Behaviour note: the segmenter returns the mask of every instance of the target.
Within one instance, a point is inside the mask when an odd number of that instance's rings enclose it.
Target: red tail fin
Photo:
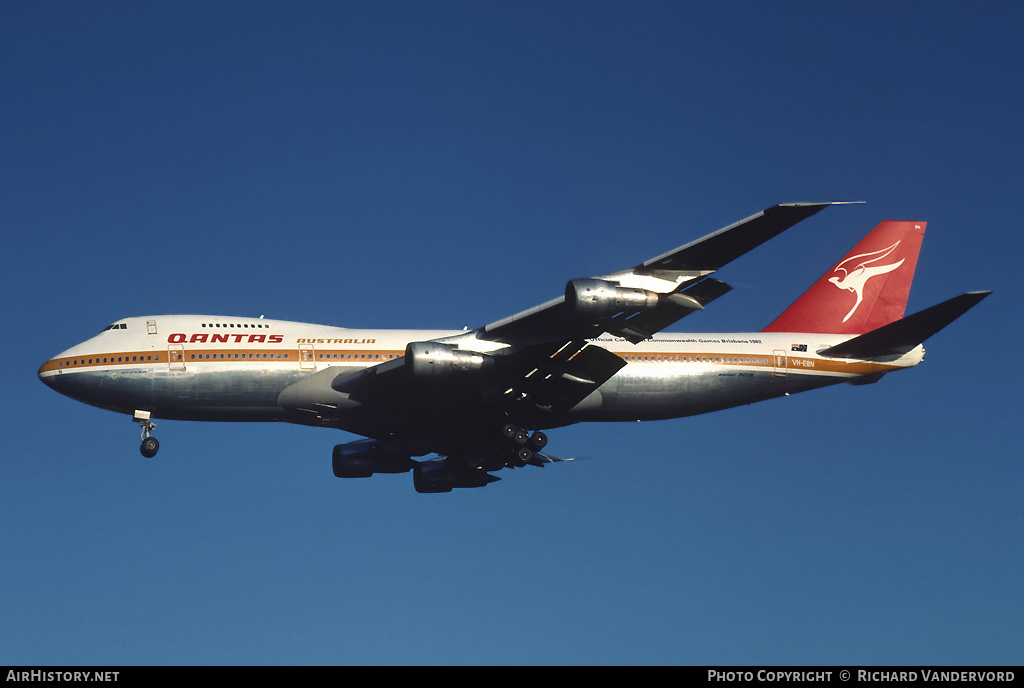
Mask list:
[[[886,221],[881,223],[833,268],[823,276],[802,296],[763,331],[770,332],[801,332],[847,334],[862,334],[897,320],[903,317],[926,223],[920,222]]]

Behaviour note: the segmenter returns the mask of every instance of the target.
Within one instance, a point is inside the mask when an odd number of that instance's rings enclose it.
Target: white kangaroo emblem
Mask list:
[[[863,290],[868,279],[890,272],[900,267],[905,259],[902,259],[895,263],[887,265],[868,267],[873,263],[882,260],[893,252],[901,242],[897,242],[888,248],[873,252],[850,257],[843,261],[835,267],[833,272],[843,271],[844,277],[830,277],[828,281],[841,289],[856,293],[856,301],[853,307],[842,321],[846,323],[856,311],[863,299]],[[853,263],[851,270],[843,266],[849,263]]]

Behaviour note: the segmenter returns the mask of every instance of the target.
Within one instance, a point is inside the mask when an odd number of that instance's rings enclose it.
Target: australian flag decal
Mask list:
[[[807,352],[807,344],[791,344],[791,351],[796,352]]]

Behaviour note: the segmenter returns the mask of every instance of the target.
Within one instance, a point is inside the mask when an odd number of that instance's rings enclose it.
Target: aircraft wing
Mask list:
[[[622,357],[589,342],[607,332],[637,344],[729,291],[731,287],[707,275],[830,204],[825,202],[776,205],[698,240],[614,274],[569,281],[564,296],[483,327],[441,340],[409,343],[405,356],[357,371],[322,371],[284,390],[278,400],[285,407],[324,418],[339,415],[341,408],[353,404],[367,410],[361,418],[348,412],[349,430],[371,437],[431,437],[423,443],[436,453],[446,453],[448,440],[465,434],[461,426],[477,426],[514,420],[520,426],[543,428],[592,394],[626,364]]]
[[[359,403],[371,403],[380,399],[401,399],[405,403],[419,404],[421,399],[428,405],[438,404],[464,408],[463,412],[474,413],[484,407],[518,415],[543,415],[566,412],[603,384],[626,364],[622,358],[599,346],[593,346],[584,340],[573,340],[566,342],[547,342],[530,346],[495,358],[493,367],[481,385],[446,384],[439,398],[434,398],[437,390],[419,384],[408,374],[408,358],[411,354],[368,368],[346,373],[327,373],[320,384],[327,384],[334,390]],[[322,406],[315,411],[329,414],[328,406]]]
[[[498,358],[491,384],[484,390],[483,399],[485,403],[494,403],[505,411],[518,416],[542,415],[568,412],[627,364],[622,358],[599,346],[593,346],[584,340],[571,340],[564,343],[557,341],[535,345]]]
[[[545,341],[594,338],[604,333],[620,336],[634,343],[642,341],[729,291],[731,287],[707,276],[728,263],[833,203],[793,203],[773,206],[738,222],[621,272],[585,279],[571,280],[567,285],[565,295],[480,328],[475,332],[478,338],[517,346]]]

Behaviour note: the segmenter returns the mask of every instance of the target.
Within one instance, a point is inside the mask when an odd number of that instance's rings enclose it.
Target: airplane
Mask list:
[[[285,422],[340,429],[365,438],[333,447],[332,468],[338,478],[365,478],[374,474],[412,472],[415,490],[429,494],[497,482],[496,470],[569,461],[546,453],[547,430],[583,422],[634,421],[679,418],[748,404],[840,383],[867,384],[924,360],[923,342],[988,296],[988,291],[968,292],[907,317],[904,313],[926,223],[884,220],[774,321],[757,332],[726,334],[672,334],[662,330],[727,293],[732,287],[710,276],[726,264],[834,203],[789,203],[774,206],[671,251],[615,273],[568,281],[563,296],[469,331],[354,329],[249,317],[182,315],[128,317],[45,362],[37,373],[44,384],[73,399],[132,417],[142,430],[141,454],[152,459],[159,449],[153,419]]]

